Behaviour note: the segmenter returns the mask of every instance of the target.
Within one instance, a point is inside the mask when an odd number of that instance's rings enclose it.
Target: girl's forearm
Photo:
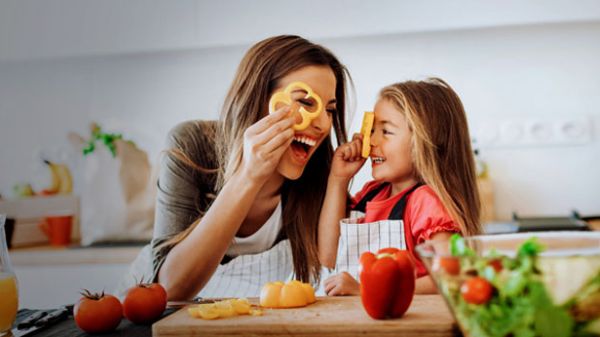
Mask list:
[[[330,177],[327,187],[326,194],[320,216],[319,221],[318,243],[319,257],[320,262],[324,267],[333,268],[335,265],[338,245],[339,233],[339,221],[345,217],[346,212],[347,192],[349,181],[344,179],[333,179]]]
[[[218,266],[232,240],[246,216],[258,192],[260,187],[246,180],[240,175],[234,175],[224,186],[211,206],[200,222],[187,237],[177,244],[168,254],[159,272],[159,280],[166,288],[169,300],[185,300],[193,298],[207,283]]]
[[[437,293],[437,289],[432,279],[429,275],[418,278],[416,281],[415,288],[415,294],[435,294]]]

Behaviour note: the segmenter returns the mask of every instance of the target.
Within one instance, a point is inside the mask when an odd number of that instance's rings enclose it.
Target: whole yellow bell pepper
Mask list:
[[[316,302],[315,293],[313,287],[309,284],[295,280],[285,283],[279,281],[273,282],[269,282],[263,286],[260,296],[260,306],[271,308],[287,308],[302,307],[312,303]]]

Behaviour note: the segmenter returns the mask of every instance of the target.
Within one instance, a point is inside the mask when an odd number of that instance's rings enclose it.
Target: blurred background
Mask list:
[[[48,172],[44,159],[68,165],[75,181],[67,206],[78,207],[83,165],[66,136],[73,131],[87,140],[90,136],[90,123],[97,122],[105,131],[121,134],[147,153],[150,166],[154,171],[169,128],[188,119],[216,119],[239,61],[249,46],[262,39],[277,34],[298,34],[329,47],[351,71],[355,90],[350,110],[351,132],[357,132],[364,110],[372,110],[378,90],[393,82],[434,76],[443,78],[456,90],[464,103],[481,170],[488,222],[509,221],[515,213],[530,217],[569,216],[574,209],[584,217],[600,216],[600,2],[592,0],[419,1],[361,0],[299,1],[266,0],[254,1],[233,0],[215,1],[187,0],[162,1],[76,0],[0,0],[0,192],[7,201],[28,193],[27,184],[36,194],[51,182],[53,172]],[[370,167],[364,167],[351,188],[354,192],[370,179]]]
[[[239,60],[250,45],[266,37],[282,33],[299,34],[331,48],[349,68],[357,91],[352,130],[356,130],[363,111],[372,109],[378,89],[393,82],[436,75],[448,81],[463,99],[473,136],[494,183],[496,217],[507,220],[513,211],[529,214],[555,214],[577,209],[583,214],[600,213],[600,143],[597,136],[600,114],[600,2],[592,1],[410,1],[309,0],[300,2],[268,0],[254,1],[230,0],[217,2],[188,0],[162,1],[1,0],[0,5],[0,159],[0,193],[8,197],[15,183],[31,179],[39,152],[65,143],[68,130],[87,135],[89,122],[96,121],[109,130],[126,134],[149,153],[153,164],[163,145],[167,131],[179,121],[216,118]],[[364,171],[352,189],[360,187],[370,173]]]

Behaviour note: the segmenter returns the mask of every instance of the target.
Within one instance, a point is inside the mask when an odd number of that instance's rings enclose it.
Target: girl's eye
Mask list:
[[[389,134],[394,134],[385,129],[382,130],[382,131],[384,135]]]
[[[337,113],[337,109],[328,109],[326,110],[328,114],[333,115],[331,114],[335,114]]]

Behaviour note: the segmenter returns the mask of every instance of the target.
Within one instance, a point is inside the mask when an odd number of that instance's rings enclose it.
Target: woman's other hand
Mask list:
[[[352,141],[342,145],[337,148],[334,155],[331,169],[330,178],[348,181],[357,173],[367,160],[361,156],[362,148],[362,141],[363,135],[359,133],[355,133],[353,136]]]
[[[289,107],[286,106],[279,109],[273,113],[266,116],[251,126],[244,133],[244,141],[241,172],[251,181],[258,184],[263,184],[270,177],[277,167],[282,156],[293,141],[294,131],[292,128],[295,122],[294,117],[289,115]]]
[[[348,272],[343,272],[332,276],[328,278],[324,281],[324,287],[325,293],[329,296],[360,295],[360,285]]]

